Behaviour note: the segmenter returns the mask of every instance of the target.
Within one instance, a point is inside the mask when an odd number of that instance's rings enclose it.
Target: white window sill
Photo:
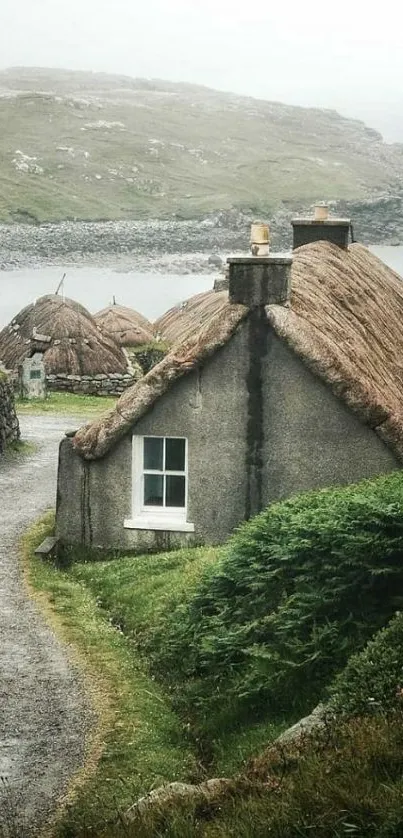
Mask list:
[[[156,517],[153,518],[140,516],[130,519],[124,519],[124,528],[132,529],[151,530],[178,532],[194,532],[194,524],[179,519],[169,518],[165,519]]]

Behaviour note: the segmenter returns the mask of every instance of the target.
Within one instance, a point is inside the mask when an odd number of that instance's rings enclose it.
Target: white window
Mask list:
[[[178,531],[194,531],[194,525],[187,522],[187,440],[181,437],[133,436],[133,485],[132,518],[124,522],[126,527],[133,528]]]

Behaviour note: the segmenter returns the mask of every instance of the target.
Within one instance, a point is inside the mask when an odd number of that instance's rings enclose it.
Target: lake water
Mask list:
[[[81,303],[94,313],[111,303],[114,295],[118,303],[135,308],[151,320],[155,319],[175,304],[195,294],[213,288],[214,275],[208,274],[193,274],[185,275],[125,272],[88,266],[74,267],[66,268],[65,294]],[[49,293],[54,293],[63,274],[63,269],[59,267],[44,267],[0,272],[0,328],[7,324],[21,309],[36,298]],[[370,248],[383,261],[403,276],[403,247],[379,246]]]

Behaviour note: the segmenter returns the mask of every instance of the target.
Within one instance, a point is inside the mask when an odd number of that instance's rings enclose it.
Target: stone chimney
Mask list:
[[[317,241],[327,241],[337,245],[343,249],[347,249],[349,240],[349,234],[351,226],[351,220],[342,218],[330,217],[328,208],[326,204],[317,204],[314,209],[314,213],[311,218],[307,217],[296,218],[292,220],[293,232],[293,250],[303,245]]]
[[[241,303],[251,308],[255,308],[271,304],[285,305],[289,302],[291,287],[291,275],[292,255],[273,254],[266,256],[250,256],[230,257],[227,261],[229,268],[229,302],[234,303]]]

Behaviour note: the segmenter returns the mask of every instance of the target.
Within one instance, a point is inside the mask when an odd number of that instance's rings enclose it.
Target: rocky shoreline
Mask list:
[[[0,270],[61,265],[86,264],[141,272],[186,273],[216,272],[221,260],[227,255],[245,249],[248,243],[250,222],[255,218],[255,213],[232,210],[211,215],[202,219],[182,220],[139,220],[91,222],[70,221],[54,224],[31,225],[27,224],[0,225]],[[403,243],[403,197],[387,195],[364,202],[340,202],[332,204],[331,209],[334,214],[352,217],[355,239],[367,244],[391,244],[398,245]],[[271,220],[272,250],[285,250],[291,247],[291,217],[311,210],[305,207],[282,208]]]

